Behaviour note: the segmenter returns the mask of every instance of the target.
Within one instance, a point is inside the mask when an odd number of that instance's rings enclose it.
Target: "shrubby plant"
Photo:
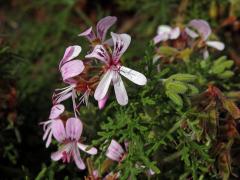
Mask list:
[[[131,38],[129,34],[119,34],[111,32],[111,38],[106,40],[108,30],[116,21],[117,17],[107,16],[99,21],[96,27],[96,34],[91,27],[79,35],[87,38],[90,44],[90,49],[81,61],[77,58],[82,50],[81,46],[74,45],[67,48],[59,64],[59,68],[63,82],[68,86],[57,90],[53,93],[53,105],[48,121],[42,123],[47,147],[51,144],[52,138],[58,142],[59,150],[51,155],[52,160],[57,161],[61,159],[65,162],[74,161],[79,170],[87,169],[86,179],[145,179],[150,178],[155,179],[159,178],[166,179],[207,179],[216,178],[228,179],[231,175],[236,178],[240,174],[234,169],[239,163],[231,160],[236,154],[239,143],[239,134],[237,128],[240,112],[238,107],[239,95],[233,82],[237,81],[239,75],[234,68],[234,62],[225,56],[219,56],[219,52],[225,48],[224,44],[213,37],[211,28],[205,20],[195,19],[184,25],[173,27],[166,25],[159,26],[157,34],[146,48],[145,57],[136,61],[129,59],[123,60],[123,55],[130,44]],[[107,118],[94,130],[98,135],[93,139],[91,145],[85,145],[86,139],[80,137],[86,126],[91,126],[86,119],[84,123],[80,120],[84,109],[84,104],[91,109],[96,99],[100,111],[95,111]],[[66,110],[63,102],[72,99],[72,109]],[[79,149],[94,156],[88,157],[80,155]],[[129,80],[142,87],[128,83],[125,79]],[[116,101],[113,94],[111,85],[113,85]],[[123,66],[127,61],[130,68]],[[129,69],[133,67],[138,71]]]

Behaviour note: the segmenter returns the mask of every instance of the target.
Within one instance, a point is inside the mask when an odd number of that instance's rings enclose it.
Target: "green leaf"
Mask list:
[[[167,97],[168,97],[177,105],[181,107],[183,106],[183,101],[181,97],[182,96],[180,96],[174,92],[170,91],[166,91],[166,93]]]
[[[191,164],[189,156],[189,151],[188,147],[184,146],[182,150],[182,154],[181,158],[184,162],[186,165],[186,166],[190,166]]]
[[[199,91],[197,87],[191,84],[187,84],[188,88],[190,92],[190,95],[194,95],[199,93]]]
[[[234,72],[227,70],[229,71],[226,71],[218,75],[219,78],[224,79],[228,79],[232,77],[233,75],[234,77]]]
[[[156,166],[152,164],[151,165],[150,167],[152,171],[153,171],[157,174],[159,174],[161,172],[159,168]]]
[[[186,93],[186,92],[188,89],[187,85],[179,81],[173,81],[175,82],[170,82],[166,83],[166,87],[167,91],[171,91],[176,93],[177,94],[182,94]]]
[[[155,105],[156,103],[154,100],[149,97],[146,97],[142,99],[142,101],[143,105],[147,106],[148,105]]]
[[[177,73],[179,74],[175,74],[169,77],[168,79],[171,80],[169,79],[179,81],[190,82],[194,81],[197,77],[197,76],[189,74],[187,74]]]
[[[180,55],[180,58],[184,60],[186,62],[188,62],[191,54],[192,54],[192,49],[188,48],[185,49],[181,51],[179,57]]]
[[[169,56],[173,56],[179,53],[180,52],[176,49],[168,46],[162,46],[158,49],[158,53],[162,55]]]
[[[218,74],[223,73],[225,69],[227,69],[231,68],[234,63],[233,61],[229,60],[227,61],[225,61],[220,64],[216,65],[214,64],[211,70],[212,73],[214,74]]]
[[[214,60],[214,65],[219,65],[226,60],[226,56],[223,56],[219,57],[215,62]]]

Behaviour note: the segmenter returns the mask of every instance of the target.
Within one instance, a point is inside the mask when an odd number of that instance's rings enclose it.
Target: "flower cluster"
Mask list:
[[[147,81],[146,77],[142,74],[136,71],[122,65],[121,58],[124,53],[127,49],[131,41],[131,37],[127,34],[118,34],[111,32],[111,38],[105,41],[108,29],[115,23],[117,19],[116,17],[109,16],[100,20],[97,24],[95,33],[91,27],[79,35],[88,39],[91,49],[89,54],[85,55],[85,59],[81,60],[77,58],[81,52],[82,48],[78,45],[71,46],[66,49],[64,55],[59,64],[59,70],[62,76],[62,80],[66,85],[66,87],[55,90],[52,98],[53,106],[50,113],[48,121],[42,122],[44,131],[43,140],[46,140],[46,147],[50,146],[53,137],[60,145],[59,150],[51,155],[52,160],[57,161],[61,159],[65,162],[70,162],[72,158],[79,169],[85,169],[85,165],[80,156],[80,150],[84,151],[92,155],[97,154],[97,149],[93,147],[82,144],[81,136],[83,129],[83,124],[80,119],[80,114],[78,110],[83,103],[88,104],[89,96],[93,96],[98,103],[99,109],[104,108],[110,95],[110,85],[114,85],[113,86],[117,101],[122,106],[128,104],[128,96],[121,75],[138,85],[144,86]],[[118,146],[112,144],[113,140],[106,154],[110,159],[119,160],[122,150],[120,145]],[[73,112],[72,116],[68,113],[64,113],[65,108],[62,102],[68,99],[72,99]],[[94,59],[98,60],[101,63],[95,63]]]
[[[165,42],[170,40],[174,40],[179,42],[184,41],[184,46],[180,46],[182,47],[180,49],[184,47],[184,48],[189,47],[193,49],[195,48],[199,49],[203,52],[203,56],[205,60],[209,57],[209,53],[207,48],[208,46],[216,49],[222,51],[225,47],[225,46],[222,42],[209,40],[209,36],[211,35],[212,31],[208,23],[204,20],[198,19],[194,19],[189,22],[186,27],[181,29],[180,27],[171,28],[170,26],[166,25],[161,25],[158,27],[157,34],[153,39],[154,43],[157,44],[161,42]],[[178,48],[179,50],[179,46],[176,45]],[[197,41],[192,41],[195,40]]]

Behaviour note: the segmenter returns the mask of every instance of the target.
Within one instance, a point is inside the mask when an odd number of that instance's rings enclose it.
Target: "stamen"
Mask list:
[[[74,83],[73,85],[71,85],[61,89],[56,89],[56,91],[63,90],[62,92],[57,93],[53,94],[53,100],[54,104],[58,102],[58,100],[65,96],[66,94],[73,90],[76,86]]]

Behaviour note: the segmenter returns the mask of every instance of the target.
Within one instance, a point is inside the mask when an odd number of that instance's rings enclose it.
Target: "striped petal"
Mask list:
[[[95,49],[89,54],[84,57],[89,58],[95,58],[105,63],[107,63],[111,60],[110,59],[109,55],[107,51],[104,47],[103,45],[97,45],[93,48]]]
[[[114,16],[108,16],[100,20],[97,24],[97,36],[101,41],[102,43],[105,40],[106,34],[108,30],[117,20],[118,19]]]
[[[74,118],[69,118],[66,123],[66,137],[69,139],[78,141],[79,140],[82,133],[83,126],[82,125],[82,121],[81,123],[80,119]]]
[[[85,67],[82,61],[80,60],[75,60],[68,62],[63,65],[60,70],[64,81],[70,78],[72,78],[78,75],[83,71]]]
[[[55,120],[53,124],[52,122],[52,129],[53,135],[56,140],[61,143],[62,142],[66,139],[66,134],[63,122],[60,120]]]
[[[72,46],[69,46],[65,51],[64,56],[60,62],[59,66],[59,70],[60,69],[62,65],[78,56],[80,53],[82,49],[80,46],[76,45]]]
[[[89,28],[82,33],[77,36],[82,36],[86,38],[91,42],[95,40],[96,38],[96,36],[92,29],[92,27]]]
[[[107,150],[106,155],[109,158],[115,161],[118,161],[118,163],[121,159],[124,153],[124,151],[122,147],[117,141],[113,140],[112,140]]]
[[[190,21],[188,25],[190,27],[197,31],[203,38],[205,40],[207,40],[210,35],[212,32],[212,31],[207,21],[199,19],[195,19],[195,20]]]
[[[65,109],[64,105],[60,104],[56,104],[58,105],[54,105],[51,110],[49,117],[49,119],[55,119],[59,117],[64,111]]]
[[[117,62],[121,59],[120,58],[124,52],[125,52],[129,45],[131,41],[131,37],[127,34],[118,34],[111,32],[112,40],[113,38],[114,48],[112,56],[113,60],[113,61]]]

